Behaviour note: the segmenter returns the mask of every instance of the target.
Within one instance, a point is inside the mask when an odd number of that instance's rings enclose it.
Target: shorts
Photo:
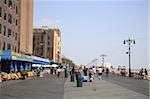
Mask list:
[[[101,74],[103,73],[98,73],[99,76],[103,75]]]

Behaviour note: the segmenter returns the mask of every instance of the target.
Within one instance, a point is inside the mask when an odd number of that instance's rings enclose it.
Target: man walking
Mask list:
[[[59,67],[57,70],[57,75],[59,78],[60,74],[61,71]]]
[[[109,70],[110,69],[106,68],[106,78],[108,78]]]
[[[103,69],[99,67],[98,66],[97,72],[98,70],[98,77],[100,81],[102,79],[102,75]]]

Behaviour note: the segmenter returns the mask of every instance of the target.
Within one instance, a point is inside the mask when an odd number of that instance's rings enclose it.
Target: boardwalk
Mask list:
[[[105,75],[104,75],[102,79],[104,80],[98,80],[96,77],[92,83],[88,82],[83,83],[83,87],[79,88],[80,87],[76,87],[76,82],[70,82],[70,78],[66,79],[65,77],[64,79],[64,74],[62,74],[61,77],[53,76],[55,75],[44,76],[44,78],[37,78],[37,77],[26,80],[15,80],[2,83],[2,85],[0,88],[1,97],[0,99],[148,99],[149,91],[149,81],[147,80],[142,80],[125,77],[119,76],[109,75],[109,76],[106,80]]]
[[[1,97],[0,99],[63,99],[64,91],[64,84],[66,79],[62,76],[59,78],[55,76],[52,75],[47,77],[41,78],[35,78],[27,80],[23,81],[25,80],[14,81],[10,81],[6,83],[4,83],[0,89],[1,91]]]
[[[96,78],[93,83],[87,82],[88,83],[83,83],[83,87],[82,88],[78,88],[76,87],[76,83],[69,82],[69,80],[67,80],[65,84],[65,88],[64,99],[149,99],[148,95],[148,81],[141,81],[142,82],[135,80],[131,80],[130,78],[114,77],[115,79],[109,77],[107,80],[104,76],[103,80],[99,80]],[[134,86],[134,82],[138,82],[135,84]],[[144,91],[146,92],[142,92],[142,90]],[[142,85],[145,84],[147,85]],[[141,85],[138,85],[139,84]],[[139,87],[140,86],[142,87]],[[136,87],[138,88],[135,88]],[[141,88],[143,89],[140,89]]]

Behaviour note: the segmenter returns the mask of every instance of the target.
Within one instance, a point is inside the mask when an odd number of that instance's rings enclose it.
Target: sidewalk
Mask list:
[[[104,80],[98,80],[96,77],[92,83],[88,82],[87,83],[85,82],[83,83],[83,87],[76,87],[76,82],[70,82],[70,78],[68,78],[65,84],[64,91],[64,99],[149,99],[148,96],[141,94],[125,88],[115,84],[108,82]]]

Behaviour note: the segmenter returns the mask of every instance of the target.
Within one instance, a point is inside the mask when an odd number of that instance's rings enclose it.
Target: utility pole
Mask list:
[[[124,40],[123,43],[126,44],[127,42],[128,46],[128,52],[125,53],[128,54],[129,56],[129,77],[131,77],[131,44],[135,44],[135,40],[129,38],[128,40]]]
[[[104,58],[107,56],[105,54],[101,54],[100,57],[102,57],[102,67],[104,67]]]

